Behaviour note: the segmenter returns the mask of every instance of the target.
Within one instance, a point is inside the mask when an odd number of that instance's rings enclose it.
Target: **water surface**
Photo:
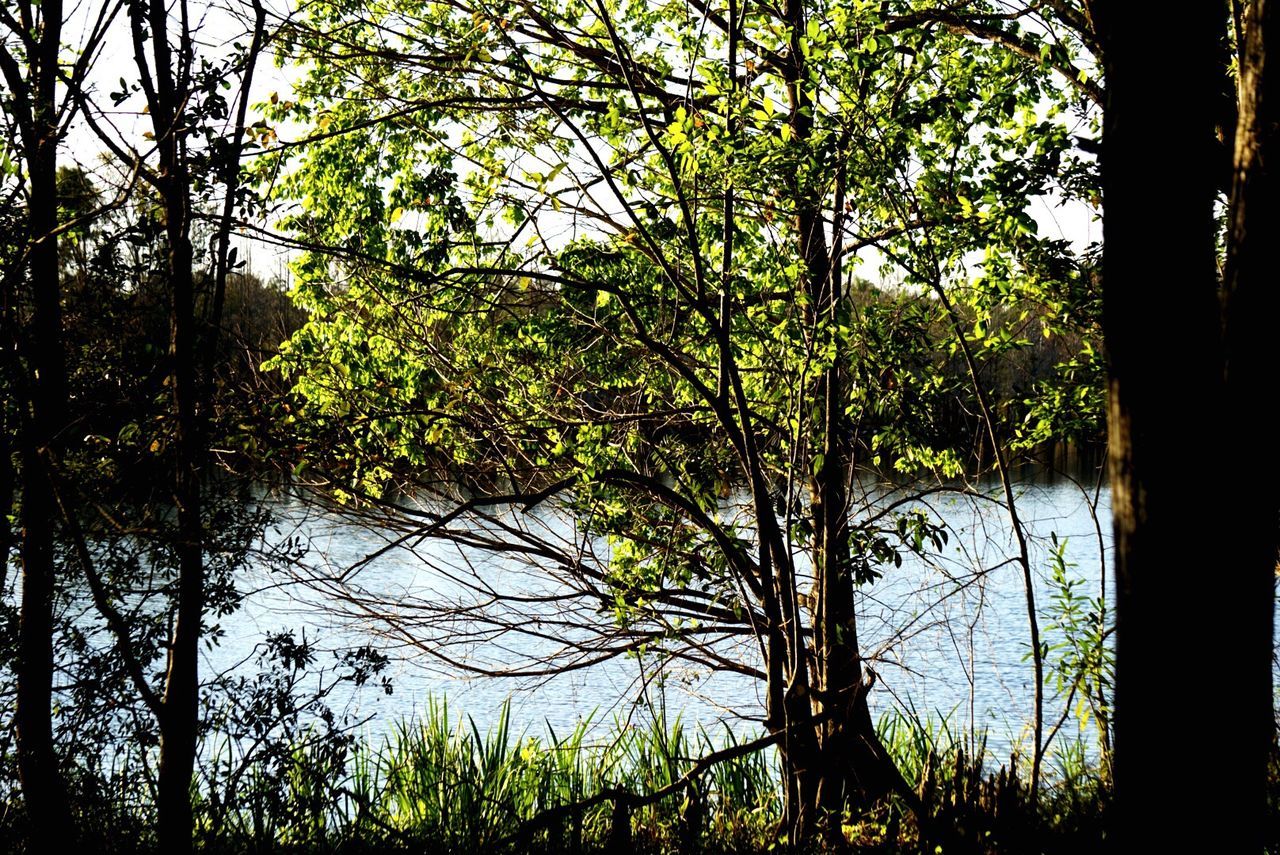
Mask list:
[[[606,725],[660,708],[706,728],[753,729],[762,715],[762,685],[750,677],[685,666],[671,666],[664,681],[647,680],[651,658],[623,657],[556,676],[486,677],[466,674],[466,667],[529,669],[565,639],[583,642],[570,659],[590,661],[592,633],[550,624],[540,638],[515,631],[536,624],[538,605],[508,614],[512,621],[533,614],[522,626],[501,633],[459,619],[445,629],[455,635],[475,634],[470,643],[445,646],[439,637],[439,608],[476,604],[475,582],[533,597],[555,595],[557,584],[527,562],[434,540],[413,540],[388,549],[401,532],[359,526],[293,498],[275,498],[277,520],[265,538],[271,544],[290,538],[306,544],[305,572],[291,574],[257,564],[246,572],[241,586],[250,593],[242,610],[225,620],[226,640],[209,654],[207,669],[225,669],[246,659],[267,633],[290,629],[328,650],[369,643],[391,656],[392,695],[368,687],[335,697],[341,709],[367,721],[366,732],[374,736],[423,710],[429,698],[447,697],[451,708],[473,717],[481,730],[494,722],[503,703],[509,703],[517,730],[565,732],[587,717]],[[922,507],[948,527],[949,541],[940,554],[907,559],[858,591],[860,643],[879,680],[871,702],[878,712],[894,706],[920,716],[946,717],[956,726],[986,731],[990,749],[1000,757],[1025,741],[1033,700],[1026,592],[1009,517],[997,484],[984,484],[970,495],[942,490],[905,507]],[[1079,595],[1110,602],[1109,494],[1105,486],[1033,475],[1018,481],[1016,507],[1029,532],[1038,613],[1047,644],[1063,640],[1054,627],[1054,586],[1049,579],[1054,538],[1061,544]],[[567,517],[543,510],[519,520],[528,531],[579,548],[592,549]],[[863,514],[902,494],[868,481]],[[390,611],[406,621],[421,615],[437,629],[395,626],[378,617]],[[727,654],[758,665],[750,640],[725,647]],[[1051,725],[1065,708],[1050,686],[1047,712]],[[1061,736],[1073,739],[1080,729],[1069,720]],[[597,617],[582,611],[582,626]]]

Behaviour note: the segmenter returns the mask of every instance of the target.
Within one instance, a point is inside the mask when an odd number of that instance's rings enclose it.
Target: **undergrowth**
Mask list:
[[[584,722],[570,732],[533,736],[513,731],[507,709],[491,729],[482,732],[471,720],[452,715],[444,702],[432,702],[420,718],[404,722],[379,741],[314,733],[250,754],[241,743],[225,740],[203,765],[196,788],[197,850],[213,853],[341,853],[424,852],[469,855],[492,852],[749,853],[789,849],[779,834],[782,801],[772,749],[737,756],[711,767],[679,786],[698,758],[733,745],[742,737],[729,730],[714,733],[659,719],[640,726],[618,722],[609,728]],[[927,814],[923,823],[901,795],[842,819],[848,847],[869,852],[1080,852],[1101,844],[1110,789],[1080,746],[1060,748],[1042,791],[1032,794],[1018,756],[996,762],[981,736],[964,734],[942,722],[893,713],[880,719],[880,738]],[[151,782],[143,759],[123,753],[105,772],[75,778],[75,798],[88,852],[154,852]],[[6,787],[0,829],[8,851],[23,851],[23,817],[17,787]],[[631,799],[671,787],[667,797],[642,805]]]

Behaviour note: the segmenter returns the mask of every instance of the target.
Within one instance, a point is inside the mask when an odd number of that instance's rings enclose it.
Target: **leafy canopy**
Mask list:
[[[974,439],[974,384],[987,384],[1012,400],[996,414],[1006,435],[1032,443],[1067,429],[1097,430],[1090,267],[1063,238],[1042,236],[1029,210],[1038,197],[1074,198],[1092,192],[1092,164],[1074,151],[1070,131],[1090,120],[1087,104],[1052,71],[1070,49],[977,3],[973,8],[1042,50],[1029,58],[938,23],[913,2],[809,1],[799,21],[767,3],[643,2],[323,1],[289,35],[290,58],[310,65],[291,100],[272,99],[271,120],[304,122],[311,140],[262,160],[258,169],[277,195],[297,201],[282,225],[299,243],[295,298],[312,318],[273,363],[294,380],[315,452],[343,493],[377,496],[440,472],[474,491],[534,497],[558,489],[590,531],[611,539],[607,581],[629,609],[669,590],[696,591],[708,602],[733,602],[741,592],[727,568],[749,564],[760,507],[735,507],[748,442],[758,449],[779,519],[797,550],[810,542],[814,510],[805,484],[823,468],[824,424],[816,384],[834,366],[844,377],[838,422],[865,463],[948,478],[965,470]],[[905,549],[925,549],[932,531],[922,516],[869,519],[851,535],[855,577],[868,581]],[[1047,355],[1046,381],[1033,389],[1012,368]],[[957,348],[963,341],[976,353],[978,376],[964,372]]]

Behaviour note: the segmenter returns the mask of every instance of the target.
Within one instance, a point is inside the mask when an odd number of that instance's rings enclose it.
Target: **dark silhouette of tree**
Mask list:
[[[1274,84],[1265,74],[1265,40],[1270,24],[1265,4],[1242,4],[1235,35],[1242,43],[1238,131],[1230,64],[1227,10],[1211,3],[1181,8],[1176,15],[1150,15],[1128,3],[1094,3],[1106,67],[1106,100],[1103,150],[1105,335],[1109,370],[1109,426],[1118,590],[1115,775],[1118,845],[1123,849],[1173,846],[1255,852],[1263,846],[1267,762],[1272,748],[1271,647],[1277,511],[1265,408],[1274,391],[1277,360],[1265,343],[1276,317],[1275,252],[1256,237],[1275,228],[1266,152],[1275,145]],[[1170,705],[1168,694],[1174,686],[1192,702],[1197,682],[1220,673],[1206,692],[1233,717],[1193,758],[1176,747],[1194,739],[1183,704]],[[1209,502],[1187,502],[1182,479],[1195,447],[1209,448],[1213,457],[1205,484]],[[1216,205],[1226,184],[1230,191],[1224,280]],[[1223,142],[1235,158],[1234,181],[1224,182]],[[1153,316],[1170,335],[1152,335]],[[1171,61],[1153,58],[1153,45]]]
[[[52,739],[53,605],[56,584],[55,549],[57,509],[51,474],[67,447],[67,366],[62,324],[59,235],[67,224],[58,211],[59,142],[78,110],[63,86],[78,87],[92,66],[118,4],[106,3],[82,9],[88,21],[79,55],[68,61],[64,54],[63,33],[69,11],[61,1],[14,0],[0,5],[0,72],[4,80],[8,138],[19,161],[5,163],[11,173],[21,170],[22,180],[6,184],[5,192],[10,205],[20,199],[23,216],[3,268],[3,335],[6,427],[14,427],[5,442],[16,440],[18,459],[19,548],[22,576],[15,721],[19,767],[30,820],[43,849],[68,848],[75,832],[67,792]],[[6,459],[5,481],[13,478]]]

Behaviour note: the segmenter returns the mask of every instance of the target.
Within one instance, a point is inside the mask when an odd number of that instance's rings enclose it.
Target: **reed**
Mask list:
[[[289,738],[248,746],[224,736],[207,753],[195,786],[199,849],[215,853],[366,853],[403,851],[470,854],[511,852],[558,853],[617,852],[757,853],[776,849],[781,802],[778,767],[771,749],[714,765],[661,800],[642,804],[616,795],[642,796],[682,782],[700,756],[737,744],[743,736],[726,727],[712,733],[657,712],[636,722],[586,720],[564,734],[549,727],[540,736],[515,731],[507,707],[487,731],[440,699],[375,742],[325,729],[302,729]],[[882,852],[1060,852],[1099,845],[1109,786],[1080,744],[1059,743],[1040,793],[1030,791],[1024,760],[1015,755],[999,763],[990,755],[983,734],[967,734],[940,715],[926,718],[894,712],[880,719],[879,736],[917,799],[927,807],[926,822],[918,822],[900,795],[869,811],[845,817],[844,830],[854,846]],[[153,852],[154,817],[145,754],[124,751],[98,776],[81,775],[76,799],[96,852]],[[20,798],[7,788],[0,832],[17,852],[23,837]]]

